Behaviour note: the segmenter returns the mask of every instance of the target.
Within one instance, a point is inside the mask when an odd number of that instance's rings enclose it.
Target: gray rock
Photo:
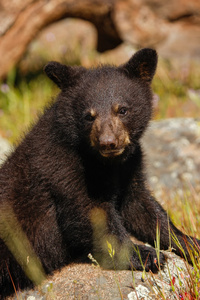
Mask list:
[[[150,292],[150,290],[144,286],[140,284],[141,285],[138,285],[135,289],[135,291],[128,294],[128,299],[130,300],[141,299],[146,300],[150,300],[153,298],[149,296]]]
[[[169,119],[158,121],[152,121],[142,140],[144,151],[146,155],[147,174],[150,186],[154,192],[158,197],[163,190],[179,193],[186,188],[194,187],[196,191],[200,191],[200,119],[186,118],[178,118],[174,119]]]

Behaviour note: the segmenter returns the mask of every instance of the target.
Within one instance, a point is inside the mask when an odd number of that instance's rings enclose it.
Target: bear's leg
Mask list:
[[[155,247],[156,234],[157,226],[160,232],[160,250],[167,250],[170,244],[173,249],[177,255],[184,256],[177,244],[172,236],[176,237],[177,240],[180,244],[184,251],[186,255],[188,260],[190,261],[190,256],[187,248],[190,244],[192,248],[196,245],[200,245],[200,241],[191,237],[187,236],[177,229],[171,221],[168,216],[166,212],[158,202],[152,197],[148,191],[146,191],[141,195],[140,193],[140,199],[137,199],[137,196],[134,196],[131,201],[126,203],[123,207],[121,212],[124,222],[126,228],[129,233],[138,239]]]
[[[41,215],[36,211],[37,218],[31,219],[31,215],[30,215],[21,219],[19,214],[16,216],[11,209],[3,210],[1,205],[1,210],[5,213],[0,215],[1,222],[0,227],[0,297],[14,293],[14,285],[16,290],[28,287],[39,284],[46,278],[46,274],[50,274],[55,270],[60,268],[70,262],[70,258],[67,251],[63,245],[62,236],[56,220],[56,216],[55,209],[51,207],[49,209],[43,211]],[[24,222],[20,224],[19,219]],[[25,227],[22,229],[22,224]]]
[[[123,224],[124,223],[121,217],[115,208],[111,203],[103,203],[100,207],[96,207],[91,210],[91,222],[93,230],[93,254],[95,259],[99,262],[102,267],[109,269],[128,269],[143,270],[144,266],[147,271],[150,270],[154,272],[158,272],[157,259],[157,253],[153,248],[140,245],[136,245],[131,242],[129,235]],[[165,260],[164,254],[160,253],[160,263],[163,264]]]

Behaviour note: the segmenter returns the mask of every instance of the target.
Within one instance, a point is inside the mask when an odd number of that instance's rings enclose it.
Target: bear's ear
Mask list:
[[[147,83],[151,83],[152,80],[156,70],[158,58],[155,50],[147,48],[144,48],[133,55],[128,62],[121,66],[122,70],[125,71],[128,76],[128,77],[132,78],[137,77],[135,78],[140,78],[147,82]]]
[[[67,66],[57,62],[53,61],[51,61],[44,67],[44,71],[47,75],[53,82],[57,84],[58,87],[62,90],[70,86],[74,85],[77,79],[79,74],[83,72],[85,69],[81,67],[73,67]]]

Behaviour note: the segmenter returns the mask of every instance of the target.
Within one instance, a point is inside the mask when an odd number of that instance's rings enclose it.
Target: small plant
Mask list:
[[[99,263],[97,261],[92,255],[90,252],[88,255],[88,257],[92,262],[93,266],[95,266],[100,267]]]
[[[115,250],[112,245],[112,244],[107,241],[105,242],[107,242],[108,252],[110,257],[111,257],[113,264],[113,266],[116,273],[115,263],[114,262]],[[116,275],[115,273],[114,279],[117,285],[121,299],[123,300],[123,297],[120,286],[119,281],[116,276]]]

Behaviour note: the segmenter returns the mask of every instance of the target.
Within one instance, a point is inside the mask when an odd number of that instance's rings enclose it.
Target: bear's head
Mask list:
[[[150,85],[156,69],[157,63],[157,55],[155,50],[149,49],[142,49],[134,54],[128,62],[118,67],[108,66],[103,66],[93,69],[86,69],[82,67],[74,67],[66,66],[56,62],[51,62],[46,65],[44,69],[49,78],[53,80],[61,90],[61,92],[55,104],[56,121],[57,123],[56,127],[62,134],[62,138],[70,145],[96,153],[99,157],[108,158],[124,157],[133,152],[137,143],[146,128],[151,117],[152,109],[152,94]]]

